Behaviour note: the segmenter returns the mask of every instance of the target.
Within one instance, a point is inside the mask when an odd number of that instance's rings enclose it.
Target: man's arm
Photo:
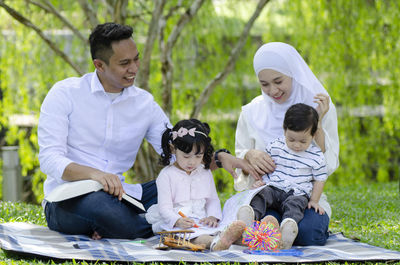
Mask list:
[[[65,169],[62,175],[62,179],[65,181],[76,181],[80,180],[91,179],[100,182],[103,186],[104,191],[119,198],[119,200],[122,200],[122,196],[124,192],[121,181],[117,175],[109,173],[90,167],[81,165],[73,162],[68,165]]]

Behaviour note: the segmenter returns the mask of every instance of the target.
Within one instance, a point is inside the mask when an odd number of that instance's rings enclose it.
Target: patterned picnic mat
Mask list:
[[[330,236],[325,246],[294,247],[289,250],[282,250],[278,252],[252,252],[241,246],[232,246],[228,251],[212,252],[194,252],[182,250],[161,250],[155,249],[159,240],[156,236],[143,241],[137,240],[132,241],[111,239],[93,240],[83,235],[67,235],[52,231],[46,227],[25,223],[0,223],[0,245],[3,250],[17,252],[34,256],[42,256],[53,258],[71,260],[71,259],[80,260],[123,261],[146,262],[152,261],[167,262],[239,262],[243,263],[254,262],[313,262],[336,261],[367,261],[378,260],[382,261],[395,260],[400,260],[400,252],[385,249],[354,241],[345,237],[341,234],[334,234]]]

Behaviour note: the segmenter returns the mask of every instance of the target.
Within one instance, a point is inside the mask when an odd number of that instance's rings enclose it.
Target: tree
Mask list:
[[[114,21],[134,25],[136,39],[140,50],[142,50],[141,66],[136,85],[150,91],[150,82],[161,88],[162,107],[169,116],[173,115],[173,94],[176,89],[174,85],[179,79],[174,71],[174,56],[178,53],[186,53],[182,48],[182,44],[177,45],[181,36],[194,38],[187,30],[187,26],[194,20],[198,23],[208,19],[218,20],[214,7],[213,2],[201,0],[185,1],[179,0],[175,1],[157,0],[153,1],[99,0],[70,2],[70,1],[29,0],[22,2],[0,0],[0,5],[3,9],[2,18],[6,13],[14,20],[7,23],[8,28],[17,29],[33,38],[40,38],[54,54],[55,60],[63,60],[76,74],[81,75],[86,72],[92,67],[88,59],[82,60],[82,54],[88,54],[87,40],[85,36],[95,25],[107,21]],[[222,83],[233,69],[238,58],[247,40],[251,29],[255,21],[269,0],[259,0],[258,4],[252,3],[250,13],[254,13],[240,26],[242,31],[237,38],[228,43],[234,47],[226,60],[225,66],[219,70],[218,74],[205,86],[206,79],[198,80],[197,84],[203,92],[192,102],[195,106],[191,112],[191,117],[198,117],[204,105],[217,85]],[[149,181],[155,177],[159,169],[156,165],[154,153],[146,142],[138,155],[134,173],[143,181],[145,175]],[[32,138],[24,145],[26,134],[18,137],[8,137],[9,142],[17,141],[28,149],[31,156],[37,151],[36,132],[34,128]],[[46,87],[40,89],[40,93],[35,92],[33,99],[36,103],[26,110],[29,112],[38,112],[38,107],[46,92],[57,79],[51,81],[47,79]],[[16,103],[10,98],[9,104],[3,104],[3,114],[16,110],[10,106]],[[68,37],[67,41],[61,39],[52,33],[61,28]],[[34,182],[39,185],[44,178],[37,169]],[[37,160],[29,162],[30,166],[25,167],[25,172],[37,167]],[[15,87],[9,86],[2,84],[2,90],[12,91]],[[80,47],[77,51],[71,48],[69,41]],[[24,97],[28,99],[33,94],[26,90]],[[7,122],[4,118],[2,126],[7,127]],[[223,22],[219,21],[221,27],[227,26]],[[240,32],[239,28],[229,34]],[[24,28],[19,27],[15,22],[19,22]],[[2,58],[6,57],[7,53],[3,51]],[[72,71],[64,71],[65,76]],[[211,28],[206,34],[212,34]],[[218,67],[212,70],[218,73]],[[161,71],[161,79],[157,73]],[[11,128],[9,132],[17,130]]]

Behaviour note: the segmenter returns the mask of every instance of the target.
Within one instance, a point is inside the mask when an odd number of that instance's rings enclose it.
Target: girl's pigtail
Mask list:
[[[170,144],[171,142],[171,131],[173,131],[169,128],[167,128],[162,135],[161,145],[162,149],[161,157],[159,161],[163,166],[166,166],[170,164],[171,154]]]
[[[204,147],[205,147],[203,159],[203,162],[206,169],[209,169],[212,159],[212,154],[213,156],[214,149],[211,143],[211,139],[209,135],[206,139]],[[202,128],[205,132],[208,136],[211,130],[208,124],[209,123],[204,122],[203,124],[202,122]]]

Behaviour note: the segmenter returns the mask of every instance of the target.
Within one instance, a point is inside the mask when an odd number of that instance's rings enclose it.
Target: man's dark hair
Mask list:
[[[97,25],[90,35],[89,37],[90,47],[92,59],[100,59],[108,64],[109,60],[113,53],[112,46],[112,42],[128,39],[132,36],[133,30],[131,26],[122,25],[115,23],[110,22],[106,23]]]
[[[313,137],[318,127],[319,116],[316,110],[312,107],[308,105],[302,103],[298,103],[293,105],[287,110],[285,115],[283,127],[286,132],[287,129],[298,132],[301,131],[305,131],[311,128],[311,134]]]

